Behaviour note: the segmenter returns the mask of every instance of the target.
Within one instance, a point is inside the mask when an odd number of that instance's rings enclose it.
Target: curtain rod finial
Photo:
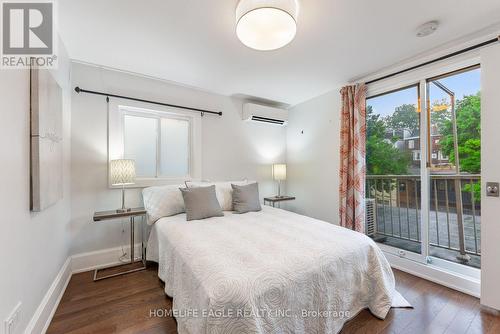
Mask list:
[[[75,91],[78,93],[80,93],[80,89],[77,85],[75,88]]]

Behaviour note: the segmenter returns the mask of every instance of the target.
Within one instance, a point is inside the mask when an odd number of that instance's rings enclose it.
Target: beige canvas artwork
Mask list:
[[[63,181],[62,160],[62,90],[48,70],[31,69],[30,73],[31,93],[31,199],[31,211],[41,211],[54,204],[62,198],[63,189],[62,188]]]

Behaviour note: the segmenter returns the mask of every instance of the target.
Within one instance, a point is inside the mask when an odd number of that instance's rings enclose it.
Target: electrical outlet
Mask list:
[[[5,334],[13,334],[15,333],[20,321],[21,302],[19,302],[10,314],[8,318],[4,321],[5,329]]]

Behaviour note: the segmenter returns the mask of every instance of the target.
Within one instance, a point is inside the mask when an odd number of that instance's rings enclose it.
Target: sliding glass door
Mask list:
[[[398,255],[424,262],[440,259],[479,268],[480,261],[480,122],[479,67],[475,66],[437,77],[421,80],[413,85],[372,96],[367,99],[367,132],[366,155],[367,175],[366,186],[367,234],[375,240],[395,251]]]

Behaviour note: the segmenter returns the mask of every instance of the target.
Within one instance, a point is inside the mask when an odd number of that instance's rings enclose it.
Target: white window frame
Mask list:
[[[144,117],[149,117],[157,119],[165,118],[185,120],[189,122],[189,154],[188,175],[176,177],[163,176],[159,175],[160,165],[160,159],[161,121],[158,122],[157,136],[156,177],[137,177],[135,184],[127,186],[127,188],[141,188],[159,185],[180,184],[190,180],[201,180],[201,115],[198,113],[187,111],[181,109],[147,104],[131,101],[116,100],[109,103],[108,118],[108,166],[110,161],[116,159],[120,159],[124,157],[124,123],[125,115]],[[109,169],[108,172],[108,188],[118,188],[109,182]]]
[[[408,143],[408,148],[410,149],[414,149],[415,145],[415,144],[414,140],[409,140]]]

